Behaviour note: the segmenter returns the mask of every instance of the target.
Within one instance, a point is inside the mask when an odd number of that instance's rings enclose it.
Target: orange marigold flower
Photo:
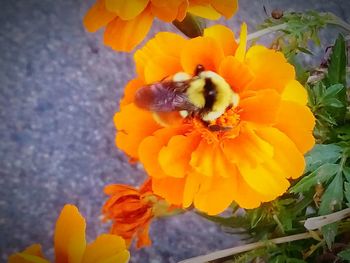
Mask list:
[[[235,200],[242,208],[256,208],[263,202],[271,201],[285,192],[290,185],[288,178],[297,178],[302,175],[305,165],[303,154],[313,147],[314,139],[312,132],[315,121],[314,116],[307,106],[307,94],[303,86],[296,80],[294,67],[288,63],[282,53],[257,44],[246,51],[246,24],[242,28],[239,45],[235,42],[234,34],[229,28],[218,25],[206,29],[203,36],[192,39],[185,39],[173,33],[159,33],[134,55],[138,76],[127,85],[124,97],[121,102],[121,110],[113,117],[117,128],[116,144],[131,157],[140,160],[148,174],[152,177],[152,188],[155,194],[165,198],[170,203],[188,207],[193,203],[196,208],[209,214],[217,214],[223,211]],[[210,123],[214,127],[230,127],[226,129],[209,129],[207,124],[195,116],[182,117],[173,113],[161,113],[165,116],[155,118],[152,112],[137,107],[134,102],[135,92],[141,87],[162,80],[179,72],[193,73],[198,64],[221,76],[239,98],[237,105],[227,108],[223,114]]]
[[[125,263],[129,261],[130,255],[126,248],[125,240],[116,235],[106,234],[101,235],[93,242],[87,245],[85,237],[85,231],[86,225],[85,220],[74,205],[65,205],[56,223],[55,236],[54,235],[55,257],[57,263],[66,263],[70,262],[83,263],[108,262]],[[23,251],[10,256],[8,262],[11,263],[48,263],[49,261],[43,257],[40,244],[34,244]]]
[[[154,217],[153,205],[157,198],[153,193],[151,186],[151,180],[147,180],[139,189],[134,188],[130,186],[118,184],[108,185],[104,190],[106,194],[110,196],[104,205],[102,211],[104,215],[104,220],[112,220],[113,224],[111,228],[111,233],[122,236],[126,241],[129,246],[133,238],[137,239],[136,247],[139,248],[145,246],[151,245],[151,241],[149,237],[149,229],[151,221]]]
[[[234,14],[238,7],[238,0],[173,0],[169,1],[159,0],[97,0],[85,16],[83,22],[86,29],[90,32],[94,32],[101,28],[106,26],[104,37],[104,43],[117,51],[130,51],[144,39],[151,27],[154,17],[156,17],[166,22],[171,22],[175,20],[182,21],[185,17],[187,12],[206,18],[216,20],[222,15],[228,18]]]

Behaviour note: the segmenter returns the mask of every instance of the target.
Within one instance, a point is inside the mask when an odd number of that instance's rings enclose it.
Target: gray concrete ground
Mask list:
[[[114,145],[115,131],[112,120],[113,115],[118,109],[118,102],[122,95],[124,85],[134,76],[134,67],[131,54],[116,53],[103,45],[101,33],[89,34],[84,31],[81,20],[92,1],[64,0],[0,0],[0,171],[0,258],[4,262],[9,254],[18,251],[35,242],[42,243],[47,256],[53,257],[52,238],[55,221],[62,206],[66,203],[76,204],[88,222],[87,232],[89,241],[107,229],[99,220],[101,205],[105,199],[102,190],[105,185],[111,183],[126,183],[137,186],[145,176],[139,168],[130,165],[125,157]],[[151,234],[154,243],[152,247],[139,250],[132,249],[132,262],[171,262],[235,245],[238,240],[193,214],[189,213],[178,217],[157,221],[152,225]],[[241,9],[236,17],[225,23],[236,30],[242,21],[247,21],[251,30],[266,17],[263,5],[270,11],[275,7],[291,10],[315,9],[323,11],[332,11],[344,18],[349,14],[350,4],[348,0],[327,1],[323,0],[297,1],[240,1]],[[161,30],[176,30],[171,26],[157,21],[154,25],[150,36]]]

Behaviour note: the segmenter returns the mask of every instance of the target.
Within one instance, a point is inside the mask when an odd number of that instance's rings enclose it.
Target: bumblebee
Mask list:
[[[227,82],[220,76],[214,72],[205,70],[202,65],[198,65],[195,70],[193,76],[183,72],[178,72],[170,79],[166,79],[144,86],[137,90],[135,97],[135,104],[139,107],[156,113],[179,112],[183,118],[192,117],[197,117],[207,124],[214,122],[218,118],[230,107],[237,107],[239,100],[239,96],[235,93]]]

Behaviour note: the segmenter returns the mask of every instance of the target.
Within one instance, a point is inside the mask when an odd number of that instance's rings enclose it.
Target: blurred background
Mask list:
[[[63,205],[69,203],[77,205],[87,221],[87,237],[90,242],[99,234],[108,230],[108,226],[100,222],[100,210],[105,198],[102,188],[109,183],[141,184],[145,176],[141,168],[130,164],[125,156],[114,145],[115,130],[112,119],[122,95],[124,86],[135,74],[132,54],[114,52],[102,44],[102,31],[95,34],[86,33],[82,25],[82,17],[95,0],[0,0],[0,261],[5,262],[9,254],[21,250],[33,243],[41,243],[46,256],[53,258],[53,234],[55,222]],[[192,213],[187,213],[177,217],[158,220],[151,225],[152,247],[137,250],[131,247],[131,262],[172,262],[236,245],[240,240]],[[276,8],[286,11],[300,11],[309,9],[332,12],[349,22],[350,0],[298,0],[292,1],[282,0],[241,0],[239,12],[229,21],[218,21],[238,32],[241,22],[246,21],[250,32]],[[177,31],[172,25],[156,20],[148,39],[159,31]],[[331,31],[322,35],[323,47],[332,44],[334,39]],[[324,50],[317,50],[321,57]]]

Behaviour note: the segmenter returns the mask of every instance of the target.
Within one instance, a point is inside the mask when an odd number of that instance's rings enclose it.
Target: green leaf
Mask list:
[[[323,164],[328,163],[336,163],[341,157],[342,152],[342,148],[334,144],[328,144],[324,145],[318,144],[313,147],[313,149],[305,156],[306,162],[306,172],[314,171],[317,168]]]
[[[348,201],[347,206],[350,207],[350,184],[349,182],[345,182],[344,185],[344,194],[347,201]]]
[[[329,249],[331,249],[333,242],[334,244],[335,237],[337,234],[338,229],[338,225],[337,222],[334,223],[326,225],[321,228],[321,231]]]
[[[342,202],[344,197],[343,190],[343,178],[342,173],[338,170],[342,168],[338,164],[338,169],[337,174],[332,181],[328,186],[322,197],[320,206],[319,210],[319,214],[322,215],[326,215],[335,211],[341,210],[342,206]]]
[[[346,260],[350,261],[350,249],[345,249],[347,250],[344,250],[337,254],[337,256],[341,258],[342,260]]]
[[[323,183],[331,179],[339,170],[339,165],[337,164],[326,163],[310,174],[303,177],[297,184],[293,186],[290,190],[293,193],[301,193],[309,191],[314,186],[319,183]]]
[[[346,65],[347,61],[346,54],[346,44],[344,38],[340,33],[332,50],[332,53],[330,57],[330,61],[328,69],[328,73],[326,78],[326,82],[328,85],[337,84],[343,84],[343,86],[346,86]]]

